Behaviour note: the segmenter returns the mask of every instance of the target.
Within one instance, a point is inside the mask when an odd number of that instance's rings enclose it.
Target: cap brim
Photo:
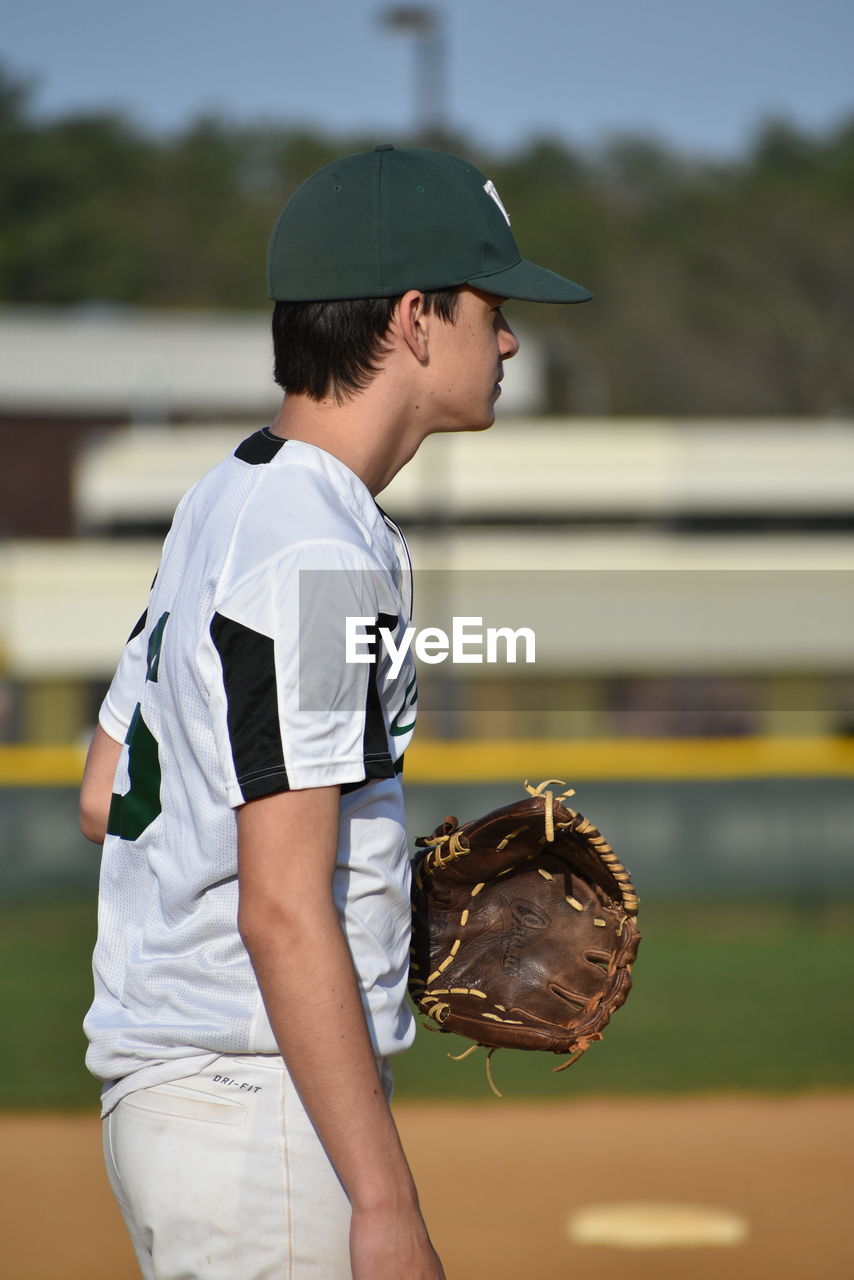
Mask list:
[[[563,303],[578,303],[590,300],[593,296],[591,292],[581,285],[524,259],[520,259],[515,265],[495,273],[470,278],[467,283],[499,296],[525,301]]]

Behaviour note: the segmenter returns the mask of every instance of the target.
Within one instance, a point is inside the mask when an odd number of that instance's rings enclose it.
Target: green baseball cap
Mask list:
[[[413,288],[427,291],[468,284],[502,297],[542,302],[575,303],[591,299],[589,290],[522,257],[511,230],[509,217],[493,183],[472,164],[444,152],[422,149],[399,149],[383,144],[372,151],[345,157],[321,168],[298,189],[283,210],[273,230],[268,253],[268,294],[273,300],[304,301],[397,296]]]

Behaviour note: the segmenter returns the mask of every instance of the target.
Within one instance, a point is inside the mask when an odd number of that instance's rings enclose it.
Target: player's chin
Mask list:
[[[495,404],[500,394],[500,387],[496,386],[495,391],[488,404],[484,405],[483,412],[475,417],[468,428],[471,431],[483,431],[487,430],[494,425],[496,418]]]
[[[436,427],[433,431],[446,432],[484,432],[494,425],[495,417],[494,396],[491,400],[485,401],[476,410],[470,407],[456,415],[453,419],[449,418],[442,426]]]
[[[480,432],[484,432],[492,427],[495,421],[495,413],[488,417],[481,420],[471,421],[464,427],[459,429],[473,433]]]

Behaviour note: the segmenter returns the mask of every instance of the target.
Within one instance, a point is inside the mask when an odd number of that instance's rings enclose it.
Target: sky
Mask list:
[[[442,14],[446,54],[445,119],[476,147],[504,153],[543,133],[577,146],[595,146],[610,135],[632,133],[648,134],[686,153],[725,157],[740,154],[765,120],[783,117],[808,132],[825,132],[854,111],[854,0],[499,0],[445,0],[432,6]],[[234,119],[316,127],[337,134],[400,138],[416,125],[414,36],[389,31],[378,16],[390,7],[384,0],[228,0],[21,0],[7,7],[0,33],[0,67],[34,83],[33,109],[46,118],[80,109],[120,108],[139,124],[156,132],[177,130],[204,112]]]

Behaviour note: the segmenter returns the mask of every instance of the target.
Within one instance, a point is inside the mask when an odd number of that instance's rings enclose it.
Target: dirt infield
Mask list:
[[[854,1095],[772,1098],[749,1097],[672,1100],[604,1100],[548,1105],[485,1101],[482,1105],[400,1104],[396,1113],[421,1191],[425,1212],[450,1280],[622,1280],[627,1274],[638,1280],[800,1280],[818,1274],[825,1280],[847,1280],[854,1272],[851,1189],[854,1172]],[[12,1280],[138,1280],[138,1274],[101,1168],[99,1125],[95,1116],[7,1115],[0,1117],[0,1227],[4,1273]],[[572,1212],[610,1200],[693,1204],[732,1211],[745,1220],[749,1233],[743,1243],[726,1246],[631,1248],[571,1243],[566,1226]]]

